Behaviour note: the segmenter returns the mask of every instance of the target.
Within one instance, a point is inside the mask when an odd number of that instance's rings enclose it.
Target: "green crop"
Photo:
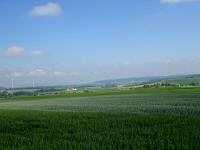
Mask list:
[[[151,150],[159,149],[163,150],[168,149],[193,150],[198,150],[200,146],[200,97],[199,88],[185,89],[179,89],[171,88],[169,89],[147,89],[109,91],[104,91],[82,95],[61,95],[57,96],[31,97],[22,97],[0,100],[0,149],[56,149],[79,150],[114,150],[127,150],[144,149]]]

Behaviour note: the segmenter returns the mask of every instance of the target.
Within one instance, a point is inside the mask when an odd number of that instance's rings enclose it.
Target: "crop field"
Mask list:
[[[96,93],[75,96],[75,95],[68,96],[64,95],[59,96],[29,97],[24,97],[5,99],[0,100],[0,149],[74,149],[83,150],[88,149],[95,150],[114,149],[121,150],[150,149],[177,149],[184,150],[191,149],[198,150],[200,147],[200,92],[199,88],[191,89],[148,89],[143,89],[128,91]]]

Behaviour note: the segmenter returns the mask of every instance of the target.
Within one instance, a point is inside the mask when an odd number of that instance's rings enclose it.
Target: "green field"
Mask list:
[[[168,89],[147,89],[125,90],[110,90],[90,93],[86,93],[66,95],[65,94],[53,96],[27,97],[21,97],[5,99],[0,99],[0,149],[64,149],[93,150],[97,149],[101,150],[112,149],[125,150],[140,149],[179,149],[184,150],[191,149],[198,150],[200,147],[200,88],[170,88]]]

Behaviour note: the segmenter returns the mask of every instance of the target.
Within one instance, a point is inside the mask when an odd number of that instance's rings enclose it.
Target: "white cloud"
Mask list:
[[[62,13],[62,9],[59,4],[50,2],[45,5],[41,6],[37,6],[32,9],[30,13],[30,15],[35,16],[57,16],[61,14]]]
[[[31,76],[39,77],[43,77],[48,75],[48,71],[47,71],[43,69],[34,69],[36,70],[32,70],[29,74]]]
[[[29,52],[31,53],[28,55],[33,56],[41,56],[45,54],[43,53],[45,52],[41,51],[36,50],[36,51]]]
[[[189,2],[200,1],[198,0],[161,0],[161,3],[171,4],[175,4],[183,2]]]
[[[69,73],[69,75],[74,76],[75,76],[79,75],[79,72],[75,71],[73,71]]]
[[[54,76],[64,77],[65,76],[78,76],[79,74],[79,72],[75,71],[65,71],[67,72],[59,71],[56,71],[52,72]]]
[[[0,53],[1,56],[13,57],[22,56],[39,56],[44,55],[44,52],[42,51],[26,51],[24,48],[16,46],[12,46],[6,49],[1,50]]]
[[[28,73],[29,76],[40,77],[62,77],[77,76],[80,74],[76,71],[66,72],[62,71],[54,70],[56,71],[45,69],[38,69],[40,68],[33,70]]]
[[[67,74],[64,72],[59,71],[55,71],[52,73],[56,76],[65,76]]]
[[[20,71],[18,71],[10,69],[7,69],[3,68],[5,69],[0,69],[0,77],[7,78],[19,78],[23,76],[24,74]]]
[[[12,75],[14,77],[21,77],[22,75],[22,73],[17,71],[15,72],[13,72]]]
[[[20,56],[24,55],[25,51],[23,48],[15,46],[11,46],[13,47],[10,47],[6,49],[1,51],[1,54],[7,56]]]
[[[130,65],[131,63],[132,62],[126,61],[121,64],[123,65]]]

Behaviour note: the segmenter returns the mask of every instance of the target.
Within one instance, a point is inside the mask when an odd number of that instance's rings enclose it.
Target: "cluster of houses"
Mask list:
[[[67,88],[65,92],[68,93],[78,93],[78,89],[74,88],[68,88],[68,90]]]

